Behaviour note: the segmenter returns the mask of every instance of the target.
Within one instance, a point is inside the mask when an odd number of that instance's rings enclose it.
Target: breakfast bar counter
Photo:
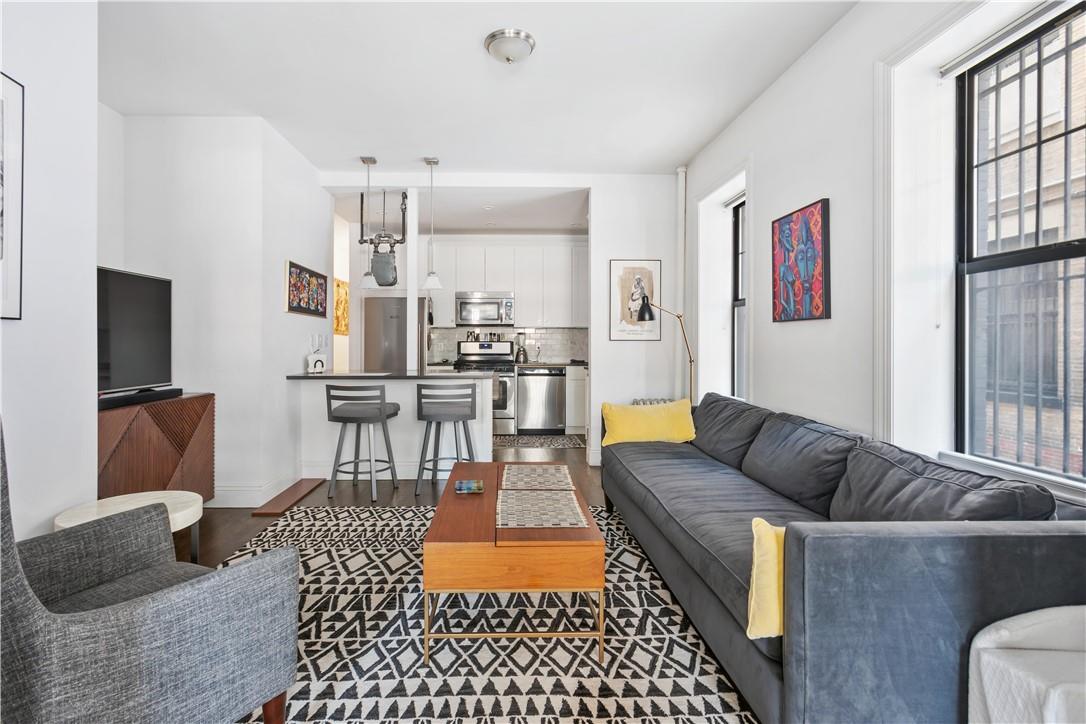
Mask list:
[[[329,384],[342,385],[385,385],[386,402],[399,404],[399,413],[389,420],[389,429],[398,476],[402,484],[413,486],[418,469],[425,424],[417,419],[416,384],[474,384],[477,397],[476,418],[469,425],[477,461],[492,461],[492,436],[493,374],[482,372],[427,374],[408,371],[385,373],[346,371],[342,372],[306,373],[287,375],[286,379],[297,384],[301,448],[300,453],[301,473],[303,478],[327,478],[331,473],[340,424],[328,420],[325,385]],[[443,435],[441,456],[455,456],[455,444],[451,433],[452,425],[447,425]],[[385,458],[384,446],[379,433],[377,439],[377,458]],[[353,451],[353,432],[349,432],[344,447]],[[368,482],[368,470],[363,464],[360,478]],[[366,455],[365,429],[363,429],[362,456]],[[390,479],[390,473],[381,473],[380,479]],[[447,472],[438,476],[444,481]]]

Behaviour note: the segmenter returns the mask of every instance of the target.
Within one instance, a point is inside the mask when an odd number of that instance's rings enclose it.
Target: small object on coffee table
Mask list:
[[[484,484],[482,480],[476,479],[471,480],[457,480],[455,483],[455,489],[457,494],[478,494],[484,492]]]
[[[574,488],[567,466],[563,464],[520,464],[505,466],[503,471],[502,486],[503,490],[573,490]]]

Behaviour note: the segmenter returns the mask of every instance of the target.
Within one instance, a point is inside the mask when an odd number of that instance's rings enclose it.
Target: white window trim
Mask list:
[[[1035,483],[1046,487],[1059,499],[1086,506],[1086,483],[1081,483],[1055,474],[1051,474],[1005,462],[973,455],[949,451],[940,451],[937,457],[941,461],[979,473],[983,474]]]

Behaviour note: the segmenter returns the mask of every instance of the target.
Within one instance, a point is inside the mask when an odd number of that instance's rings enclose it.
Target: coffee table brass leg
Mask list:
[[[605,615],[604,611],[605,605],[605,592],[602,588],[599,592],[598,620],[599,638],[598,642],[599,652],[599,663],[604,664],[604,637]]]
[[[428,666],[429,652],[430,617],[430,598],[429,593],[423,591],[424,625],[423,635],[424,657],[424,666]]]

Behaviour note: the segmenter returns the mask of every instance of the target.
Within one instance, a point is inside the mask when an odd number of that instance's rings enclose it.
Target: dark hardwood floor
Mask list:
[[[416,461],[403,461],[398,466],[402,476],[399,489],[394,489],[390,481],[378,481],[378,500],[371,503],[368,477],[363,476],[356,488],[349,480],[339,480],[333,500],[327,497],[327,483],[321,484],[299,502],[300,506],[395,506],[434,505],[443,490],[443,483],[436,486],[424,481],[419,497],[414,495]],[[253,517],[251,508],[206,508],[200,523],[200,564],[207,566],[217,566],[255,535],[275,521],[275,517]],[[517,448],[495,448],[494,456],[495,461],[514,462],[556,462],[568,465],[573,481],[589,505],[604,505],[599,469],[587,465],[585,449]],[[181,531],[174,536],[179,560],[189,560],[189,534]]]

